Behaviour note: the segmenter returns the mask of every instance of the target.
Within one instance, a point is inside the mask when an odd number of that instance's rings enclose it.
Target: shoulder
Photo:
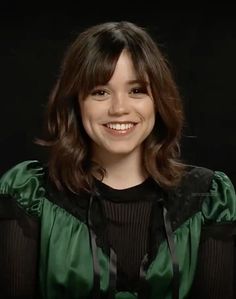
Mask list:
[[[176,189],[175,191],[180,191],[184,192],[189,195],[196,196],[200,195],[204,195],[203,193],[209,189],[212,183],[212,181],[214,177],[214,171],[211,169],[204,167],[197,166],[193,165],[188,165],[183,176],[181,181],[179,185]]]
[[[224,172],[220,171],[215,171],[210,185],[209,192],[207,193],[203,202],[202,210],[203,216],[206,222],[212,221],[221,222],[236,221],[236,198],[235,189],[229,177]]]
[[[228,176],[223,172],[210,169],[203,167],[193,165],[189,165],[186,169],[186,171],[182,178],[181,182],[178,187],[168,192],[168,208],[174,220],[174,226],[176,227],[200,211],[202,213],[203,221],[210,219],[214,221],[231,220],[236,217],[236,199],[233,185]]]
[[[227,174],[221,171],[209,169],[204,167],[194,166],[192,165],[187,168],[185,173],[179,186],[175,189],[173,193],[181,192],[188,197],[195,197],[199,199],[204,202],[212,203],[220,200],[220,202],[227,204],[231,201],[235,201],[235,192],[234,187],[230,179]]]
[[[4,173],[0,179],[0,187],[1,203],[13,201],[19,206],[23,208],[27,212],[31,214],[38,214],[39,210],[40,202],[44,194],[44,167],[39,161],[35,160],[30,160],[21,162],[14,166]]]

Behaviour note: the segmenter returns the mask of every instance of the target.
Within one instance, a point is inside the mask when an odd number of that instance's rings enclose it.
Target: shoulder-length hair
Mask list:
[[[76,39],[69,47],[64,57],[58,79],[49,99],[46,117],[46,137],[36,142],[41,145],[48,146],[50,150],[48,165],[50,177],[59,189],[65,188],[77,193],[83,190],[91,191],[94,182],[92,173],[96,170],[104,177],[105,169],[92,161],[90,143],[90,139],[83,128],[78,101],[84,99],[95,86],[106,84],[112,76],[118,59],[123,50],[127,50],[130,54],[139,80],[145,82],[148,75],[155,106],[156,122],[152,132],[144,142],[143,157],[143,164],[148,174],[163,188],[171,188],[178,184],[184,172],[185,166],[180,160],[180,148],[179,144],[184,120],[182,104],[178,90],[167,62],[154,40],[145,29],[129,22],[109,22],[93,26],[80,33]]]

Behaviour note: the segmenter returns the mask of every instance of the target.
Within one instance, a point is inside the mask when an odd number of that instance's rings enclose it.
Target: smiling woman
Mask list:
[[[0,180],[0,288],[2,298],[85,299],[182,299],[187,298],[230,299],[235,298],[234,241],[236,214],[236,200],[234,187],[225,173],[182,163],[180,153],[180,141],[184,119],[181,99],[167,63],[157,45],[145,29],[129,22],[111,22],[90,27],[80,34],[68,49],[63,60],[61,71],[48,103],[46,118],[46,136],[36,143],[49,148],[50,156],[46,165],[36,161],[24,161],[6,172]]]
[[[104,160],[109,157],[108,152],[99,154],[101,149],[101,136],[108,147],[109,151],[118,153],[121,146],[126,147],[128,136],[114,140],[116,132],[109,134],[109,138],[104,134],[110,131],[101,126],[95,126],[91,118],[96,116],[96,122],[101,125],[109,122],[132,121],[137,125],[132,128],[133,144],[133,151],[136,143],[140,145],[139,150],[138,165],[145,165],[145,173],[137,167],[129,178],[134,184],[140,182],[150,174],[162,187],[170,187],[178,184],[184,171],[184,166],[179,159],[179,143],[183,122],[183,111],[178,89],[173,79],[164,57],[155,43],[145,30],[131,23],[125,22],[118,23],[107,23],[92,27],[80,34],[68,50],[63,61],[61,73],[51,96],[48,107],[47,125],[48,125],[47,140],[39,143],[51,147],[51,157],[49,161],[49,174],[59,189],[65,187],[73,192],[77,192],[82,189],[91,190],[94,175],[105,179],[116,180],[115,173],[126,173],[119,168],[112,176],[104,176],[109,170]],[[151,105],[154,112],[153,118],[159,119],[151,129],[152,119],[144,121],[145,113]],[[135,156],[131,155],[119,161],[120,167],[122,162],[130,170],[128,159]],[[96,157],[90,153],[97,147]],[[127,178],[123,178],[122,182],[127,182]],[[126,110],[133,108],[132,112]],[[147,131],[149,125],[151,130]]]

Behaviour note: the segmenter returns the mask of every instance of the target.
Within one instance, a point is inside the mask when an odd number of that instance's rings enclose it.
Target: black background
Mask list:
[[[134,22],[141,26],[146,27],[159,44],[170,62],[183,99],[187,121],[182,142],[183,159],[189,163],[207,167],[216,170],[223,171],[230,176],[232,182],[236,185],[235,157],[236,147],[235,129],[236,99],[235,93],[236,81],[236,20],[233,9],[219,9],[215,11],[199,9],[192,10],[174,9],[158,9],[154,6],[142,5],[127,9],[110,2],[110,11],[100,5],[92,5],[86,9],[63,5],[66,7],[49,8],[9,5],[1,5],[0,18],[1,53],[0,58],[1,82],[0,141],[1,155],[0,172],[3,172],[15,164],[26,159],[44,159],[43,149],[33,144],[33,139],[40,136],[44,107],[51,89],[56,80],[63,55],[66,48],[79,32],[87,27],[101,22],[126,20]]]

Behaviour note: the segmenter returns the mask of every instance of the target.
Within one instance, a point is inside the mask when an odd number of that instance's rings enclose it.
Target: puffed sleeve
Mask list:
[[[43,199],[44,189],[42,184],[43,174],[43,168],[38,161],[25,161],[16,165],[5,173],[0,180],[0,270],[0,282],[1,298],[20,298],[29,299],[38,298],[38,291],[37,287],[38,283],[38,254],[40,234],[40,217],[41,203]]]
[[[1,198],[0,203],[2,207],[1,212],[3,218],[3,212],[12,202],[21,208],[27,213],[33,216],[39,216],[41,203],[45,193],[45,189],[43,185],[43,177],[44,173],[42,165],[37,161],[25,161],[16,165],[10,169],[1,177],[0,182],[0,194]]]
[[[236,221],[236,198],[234,186],[228,176],[224,173],[220,171],[215,171],[213,177],[210,189],[206,196],[206,197],[203,203],[202,210],[202,214],[204,218],[205,222],[212,221],[217,222],[221,222]]]

